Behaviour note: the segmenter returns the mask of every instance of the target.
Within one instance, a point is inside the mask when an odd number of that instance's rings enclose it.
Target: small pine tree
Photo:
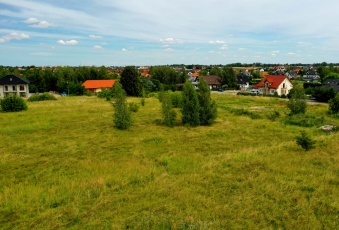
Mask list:
[[[215,102],[211,100],[210,93],[210,89],[207,83],[202,76],[199,81],[198,88],[199,112],[199,116],[200,124],[203,125],[209,125],[213,124],[217,116],[217,109],[216,104]]]
[[[311,149],[315,148],[315,145],[316,141],[312,139],[312,138],[307,135],[305,131],[301,131],[301,136],[297,136],[296,139],[296,143],[300,146],[306,151],[310,150]]]
[[[126,94],[122,87],[123,86],[119,83],[115,83],[113,90],[114,90],[114,100],[113,105],[115,110],[114,113],[114,123],[116,128],[121,129],[126,129],[130,127],[132,123],[131,116],[131,112],[126,101]]]
[[[168,127],[174,127],[175,125],[176,117],[177,115],[174,109],[173,108],[170,96],[168,92],[166,92],[163,94],[162,105],[162,110],[163,114],[164,122]]]
[[[287,104],[287,106],[290,110],[290,115],[302,114],[306,113],[307,107],[307,105],[305,93],[303,89],[301,88],[294,88],[293,93],[290,98]]]
[[[330,113],[335,114],[335,115],[339,113],[339,93],[337,93],[335,97],[329,100],[329,109]]]
[[[183,125],[188,124],[192,126],[198,126],[200,122],[199,119],[199,102],[198,98],[197,93],[192,83],[188,81],[186,81],[183,87],[182,97],[183,101],[182,114],[182,121]]]

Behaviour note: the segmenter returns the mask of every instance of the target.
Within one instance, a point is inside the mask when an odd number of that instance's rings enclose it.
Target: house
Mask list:
[[[221,77],[214,75],[206,75],[208,76],[203,76],[203,77],[209,86],[211,90],[215,90],[221,88],[222,83],[221,82]],[[199,77],[189,77],[188,80],[189,81],[193,84],[195,89],[198,89]],[[182,84],[175,84],[179,87],[181,87],[185,84],[180,83]]]
[[[313,69],[309,70],[305,75],[303,75],[304,80],[308,82],[317,82],[321,79],[320,78],[319,74],[314,70]]]
[[[16,95],[20,97],[26,97],[26,99],[29,95],[29,81],[20,77],[13,75],[5,75],[4,77],[0,78],[0,98],[4,98],[4,97],[12,95]]]
[[[115,80],[86,80],[82,85],[85,89],[92,93],[97,93],[102,91],[102,89],[109,89],[113,88],[113,86],[115,82]]]
[[[326,83],[324,86],[324,87],[330,89],[328,88],[332,88],[337,92],[339,92],[339,79],[327,79],[325,83]]]
[[[247,90],[249,87],[249,79],[248,75],[247,75],[243,73],[239,73],[238,75],[237,73],[237,83],[240,87],[241,90]]]
[[[285,75],[286,76],[290,79],[296,79],[298,76],[297,72],[289,71],[290,72],[286,72]]]
[[[257,89],[262,93],[266,95],[273,95],[276,93],[280,96],[289,94],[290,91],[293,87],[293,85],[288,78],[288,77],[280,75],[281,76],[275,75],[267,75],[265,78],[252,88]]]

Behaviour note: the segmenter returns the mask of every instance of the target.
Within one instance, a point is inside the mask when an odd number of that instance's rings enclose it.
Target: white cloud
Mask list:
[[[29,18],[23,22],[26,22],[24,23],[31,24],[37,23],[40,21],[36,18]]]
[[[37,28],[47,28],[53,25],[51,24],[46,21],[41,21],[37,24],[35,24],[30,27]]]
[[[220,50],[226,50],[227,49],[227,45],[222,45],[224,46],[220,47]]]
[[[237,50],[242,51],[246,50],[246,48],[240,48]]]
[[[167,48],[163,51],[168,52],[172,52],[175,51],[171,48]]]
[[[14,39],[15,40],[19,40],[26,39],[30,38],[30,36],[24,33],[21,33],[13,32],[8,35],[6,35],[0,38],[0,43],[7,42],[8,42]]]
[[[93,48],[98,49],[102,49],[103,47],[98,45],[94,45],[96,46],[93,46]]]
[[[78,43],[79,42],[75,40],[63,41],[65,40],[60,40],[56,43],[63,45],[77,45]]]
[[[207,43],[212,44],[225,44],[226,42],[225,41],[217,40],[215,41],[210,41]]]
[[[124,52],[127,52],[128,50],[124,48],[122,48],[123,53]]]
[[[52,25],[52,24],[46,21],[40,20],[36,18],[31,17],[24,21],[25,23],[30,24],[30,27],[35,28],[47,28],[54,25]]]
[[[94,39],[101,39],[102,37],[103,36],[93,35],[89,35],[89,38]]]
[[[160,39],[160,42],[167,44],[172,44],[183,43],[178,39],[170,38],[166,38],[164,39]]]

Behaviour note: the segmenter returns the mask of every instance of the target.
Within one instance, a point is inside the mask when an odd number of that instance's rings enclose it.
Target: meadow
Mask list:
[[[134,123],[129,130],[116,130],[113,123],[113,108],[109,101],[92,96],[62,97],[55,101],[28,102],[28,111],[12,113],[0,113],[0,229],[339,229],[339,132],[326,133],[315,127],[305,127],[286,125],[282,121],[288,112],[285,101],[281,99],[230,95],[216,93],[211,95],[218,105],[218,118],[212,126],[189,127],[181,125],[179,115],[176,127],[170,128],[161,124],[161,105],[155,97],[145,99],[145,106],[140,106],[139,111],[132,114]],[[307,115],[324,116],[324,123],[339,126],[339,119],[326,114],[328,106],[321,104],[308,105]],[[296,144],[296,137],[303,130],[316,140],[316,148],[306,152]],[[281,115],[275,119],[267,119],[275,110]],[[129,102],[140,102],[140,98],[128,98]],[[244,109],[248,113],[236,113]]]

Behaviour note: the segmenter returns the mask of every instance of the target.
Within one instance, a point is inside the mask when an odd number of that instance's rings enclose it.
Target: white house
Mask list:
[[[252,88],[258,89],[261,93],[268,95],[273,95],[276,93],[280,96],[289,94],[290,90],[293,88],[293,84],[291,82],[288,78],[289,77],[278,75],[267,75],[265,78]]]
[[[5,75],[4,77],[0,78],[0,98],[4,98],[4,97],[12,95],[16,95],[20,97],[28,97],[29,95],[29,81],[20,77],[13,75]]]

